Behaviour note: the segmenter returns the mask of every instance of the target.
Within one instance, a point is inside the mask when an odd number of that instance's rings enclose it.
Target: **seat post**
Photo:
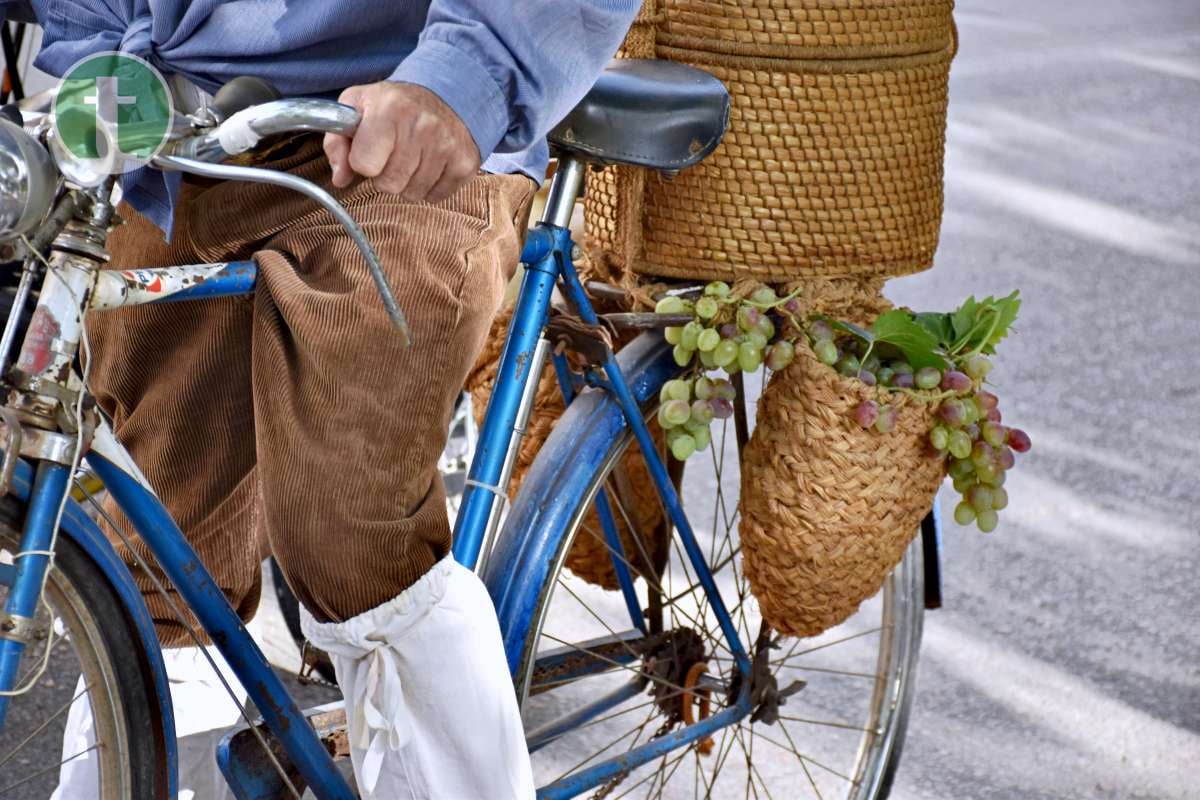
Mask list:
[[[556,171],[551,182],[546,205],[542,217],[541,222],[562,228],[568,228],[573,214],[575,202],[581,194],[583,189],[586,166],[583,161],[571,155],[564,155],[559,160]]]

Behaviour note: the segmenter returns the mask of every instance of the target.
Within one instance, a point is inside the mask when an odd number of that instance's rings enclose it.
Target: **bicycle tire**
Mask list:
[[[57,540],[53,569],[47,582],[46,599],[66,635],[56,638],[50,661],[71,676],[77,667],[86,680],[96,732],[99,800],[120,800],[167,797],[167,758],[158,703],[148,660],[124,604],[102,570],[66,535]],[[63,684],[44,675],[27,695],[16,696],[11,702],[4,732],[0,730],[0,760],[9,764],[0,781],[0,797],[41,797],[44,790],[57,784],[58,769],[46,768],[45,753],[61,754],[63,745],[61,729],[50,720],[32,720],[33,724],[47,727],[15,752],[7,742],[25,740],[25,730],[13,730],[13,721],[22,717],[22,705],[35,709],[55,696],[60,703],[64,687],[68,705],[72,704],[76,684],[73,676]],[[0,548],[8,558],[17,550],[24,510],[12,497],[0,501]],[[35,779],[23,780],[12,767],[18,750],[37,745],[41,759],[34,759]],[[22,668],[29,668],[37,654],[26,650]],[[54,702],[60,716],[67,710]],[[7,586],[0,585],[0,592],[7,593]]]
[[[859,747],[867,754],[857,756],[855,778],[841,795],[828,792],[822,793],[806,765],[800,779],[802,783],[807,778],[819,798],[840,796],[856,800],[877,800],[887,797],[900,760],[902,742],[911,709],[916,676],[916,663],[922,633],[924,604],[922,554],[919,539],[910,547],[901,563],[885,585],[877,602],[885,621],[891,618],[892,623],[880,626],[890,631],[885,637],[882,633],[876,659],[876,673],[870,693],[868,720],[863,727],[873,724],[879,729],[871,734],[864,731]],[[535,673],[524,675],[525,666],[535,663],[537,649],[548,644],[543,639],[545,621],[553,612],[553,593],[563,581],[564,557],[606,477],[630,443],[632,435],[627,425],[622,425],[622,433],[613,440],[600,466],[587,481],[578,481],[562,478],[551,487],[545,487],[545,495],[554,497],[554,503],[573,509],[567,529],[558,533],[542,531],[504,531],[505,536],[557,536],[557,542],[548,578],[537,587],[537,596],[518,603],[529,609],[535,618],[524,641],[515,676],[522,705],[527,719],[547,725],[536,713],[530,698],[537,690]],[[575,419],[563,418],[553,435],[566,437],[576,451],[604,445],[595,437],[611,435],[612,414],[605,421],[589,427],[572,426],[586,417],[582,415]],[[632,783],[639,773],[631,770],[606,788],[616,796],[632,789],[618,784],[627,781]],[[577,694],[559,705],[567,709],[577,709],[589,702],[592,696]],[[563,465],[548,465],[540,474],[562,476],[570,471]],[[712,785],[705,786],[696,781],[699,796],[714,796],[716,777],[714,773]],[[516,547],[507,551],[544,559],[547,553]],[[505,564],[505,572],[521,575],[526,566],[518,562]],[[655,398],[663,380],[659,379],[645,394]],[[568,590],[574,600],[587,589],[576,586]],[[582,762],[590,753],[576,752],[571,755]],[[747,782],[753,784],[754,769],[747,767]],[[544,453],[554,454],[555,448],[548,444],[543,449]],[[536,486],[529,495],[530,503],[539,493]],[[750,787],[742,786],[735,796],[751,791]],[[554,693],[568,687],[552,687],[546,693]],[[656,788],[656,782],[651,779],[647,793]],[[586,418],[595,421],[604,415],[593,414]],[[518,505],[525,500],[525,492],[515,500]],[[563,642],[562,637],[552,638],[550,643]],[[802,796],[794,791],[780,796]],[[538,756],[535,752],[535,770],[539,769]],[[677,547],[672,554],[672,560],[680,554]],[[613,749],[607,755],[619,755],[620,751]],[[627,374],[627,378],[632,384],[636,377]],[[664,778],[657,790],[666,788]],[[560,740],[554,739],[547,747],[554,746]],[[605,794],[606,787],[600,786],[600,794]],[[811,690],[807,688],[801,692],[800,697]],[[527,730],[527,734],[537,734],[536,730]],[[699,755],[696,770],[701,770]],[[665,766],[668,762],[665,757],[660,763]]]

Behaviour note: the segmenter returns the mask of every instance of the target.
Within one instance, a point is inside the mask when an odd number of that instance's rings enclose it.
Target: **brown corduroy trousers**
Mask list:
[[[437,468],[455,398],[482,344],[519,254],[520,224],[535,187],[527,177],[480,175],[449,199],[436,205],[410,203],[376,190],[368,179],[335,191],[318,140],[308,138],[270,166],[313,180],[333,192],[364,228],[380,255],[413,335],[413,346],[402,349],[357,249],[331,216],[297,193],[266,185],[226,182],[204,187],[185,184],[171,243],[146,219],[123,207],[127,222],[109,237],[114,269],[255,259],[259,268],[255,295],[98,312],[88,319],[93,355],[91,386],[113,427],[243,619],[253,616],[260,594],[260,561],[270,549],[299,599],[320,621],[343,621],[395,597],[449,552],[450,536],[442,483]],[[146,577],[134,570],[165,645],[189,644],[186,632]]]

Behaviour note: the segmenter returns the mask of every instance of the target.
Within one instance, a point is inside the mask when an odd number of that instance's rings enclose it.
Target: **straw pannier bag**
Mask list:
[[[704,162],[672,178],[630,167],[612,167],[590,180],[586,216],[589,248],[618,267],[653,276],[693,280],[754,278],[769,284],[834,276],[881,276],[909,274],[930,267],[939,234],[942,205],[942,173],[949,65],[955,49],[951,0],[649,0],[626,40],[621,56],[675,60],[705,69],[725,82],[732,96],[730,127],[721,147]]]
[[[634,575],[662,564],[669,544],[663,522],[662,508],[638,446],[634,442],[614,470],[609,485],[643,537],[639,547],[627,522],[614,503],[610,503],[626,559],[633,568]],[[552,368],[546,368],[540,381],[527,431],[521,443],[509,488],[510,498],[515,497],[522,479],[554,425],[566,409]],[[617,589],[618,584],[612,561],[595,508],[589,511],[568,553],[564,564],[576,575],[588,582],[606,589]],[[499,359],[512,313],[510,306],[494,322],[485,347],[466,383],[471,395],[476,422],[481,424],[495,379]],[[661,448],[663,436],[656,422],[651,422],[651,431]],[[644,565],[645,558],[651,559],[652,565]]]
[[[892,395],[898,410],[896,428],[886,435],[861,428],[851,414],[861,401],[875,398],[875,390],[820,363],[808,346],[799,345],[792,365],[773,375],[759,402],[756,427],[742,457],[740,534],[746,574],[766,620],[782,634],[811,637],[842,622],[879,589],[888,573],[897,565],[929,509],[945,474],[943,460],[925,454],[927,437],[933,421],[930,406],[900,395]]]

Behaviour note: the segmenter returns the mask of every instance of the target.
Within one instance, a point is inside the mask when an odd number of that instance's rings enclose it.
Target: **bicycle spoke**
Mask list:
[[[780,725],[778,726],[790,744],[786,745],[769,736],[761,729],[754,732],[756,736],[792,755],[798,759],[817,766],[849,783],[854,784],[855,782],[852,778],[805,753],[800,752],[786,726]]]
[[[640,660],[641,656],[630,644],[620,637],[616,631],[586,603],[579,596],[566,582],[560,579],[557,584],[569,593],[590,616],[600,623],[613,638],[620,643],[623,648],[636,660]]]
[[[799,763],[815,793],[817,797],[817,800],[823,800],[823,796],[804,759],[800,759]]]
[[[611,505],[615,505],[628,530],[644,566],[647,570],[653,567],[654,561],[646,550],[645,539],[640,526],[636,525],[627,510],[621,496],[621,492],[614,486],[611,477],[605,481],[605,496]],[[644,570],[634,566],[623,554],[618,554],[609,546],[607,541],[601,533],[599,538],[612,555],[616,555],[637,575],[639,575],[650,584],[652,576],[647,574]]]
[[[660,585],[646,581],[651,588],[668,598],[664,604],[671,611],[673,627],[680,628],[677,613],[685,618],[696,629],[710,639],[712,643],[720,646],[732,656],[732,650],[718,638],[711,636],[712,632],[703,621],[707,601],[706,597],[700,601],[697,615],[693,615],[683,610],[678,601],[698,590],[703,591],[703,587],[698,580],[693,581],[685,563],[684,568],[690,587],[677,595],[664,591]],[[628,513],[619,499],[615,499],[614,503],[632,531],[633,527]],[[676,538],[671,536],[671,546],[681,561],[686,558]],[[605,547],[615,557],[621,560],[632,568],[627,559],[614,551],[604,542]],[[672,571],[668,568],[666,575],[668,582],[673,582]]]
[[[641,725],[625,733],[604,747],[560,774],[553,782],[557,782],[581,769],[632,735],[634,739],[630,749],[635,747],[641,733],[653,717],[653,708]]]
[[[785,725],[779,725],[791,746],[791,752],[796,755],[802,768],[815,791],[819,800],[821,800],[821,793],[806,763],[810,761],[815,765],[820,766],[847,781],[852,785],[857,785],[857,782],[837,771],[832,769],[817,761],[800,754],[796,745]]]
[[[660,581],[645,574],[636,567],[622,554],[615,551],[608,543],[601,532],[596,531],[589,526],[581,528],[581,532],[586,531],[602,544],[610,556],[619,560],[638,577],[642,578],[650,589],[666,597],[670,594],[662,588]],[[676,610],[697,628],[701,626],[700,622],[672,602],[666,604]],[[628,513],[619,499],[614,499],[613,503],[632,531],[632,527]],[[649,559],[640,543],[640,537],[634,537],[644,557],[649,563]],[[673,621],[677,623],[677,619],[673,616]],[[676,623],[675,627],[679,627]]]
[[[877,680],[885,676],[878,673],[870,673],[841,670],[790,664],[780,664],[779,668],[793,669],[802,671],[823,673]]]
[[[6,764],[55,720],[68,710],[75,702],[88,693],[89,687],[85,687],[81,692],[70,700],[57,711],[45,720],[13,749],[0,760],[0,767]]]
[[[783,663],[793,657],[797,657],[822,650],[835,645],[839,644],[879,632],[884,630],[884,626],[878,626],[874,628],[849,635],[839,639],[829,642],[798,652],[794,652],[796,647],[805,639],[797,639],[785,656],[771,661],[772,666]]]
[[[686,691],[674,691],[660,698],[656,698],[624,709],[620,711],[582,723],[572,728],[572,732],[577,731],[618,718],[634,711],[656,705],[665,700],[681,697],[685,694],[692,694],[692,692]]]
[[[572,595],[576,600],[582,606],[591,614],[595,617],[595,612],[574,592],[564,583],[561,575],[556,581],[556,585],[564,586]],[[688,620],[695,628],[702,628],[702,623],[673,604],[669,602],[667,605],[678,610],[678,612]],[[608,547],[607,542],[604,542],[602,536],[597,535],[608,550],[611,555],[619,559],[632,569],[632,565],[620,554]],[[661,589],[653,585],[651,588],[659,592],[660,595],[666,595]],[[609,632],[614,633],[610,626]],[[601,620],[602,625],[608,626]],[[673,617],[673,621],[677,622],[677,619]],[[679,627],[677,624],[673,627]]]
[[[835,721],[825,721],[780,715],[780,719],[803,724],[807,724],[856,731],[875,735],[879,735],[880,731],[877,729],[872,729],[847,723]]]
[[[685,693],[690,693],[691,691],[674,683],[626,665],[620,663],[597,652],[566,641],[544,632],[543,636],[557,643],[589,655],[613,666],[625,670],[649,680],[669,687]]]
[[[765,780],[757,769],[757,765],[752,765],[752,769],[753,773],[758,779],[766,795],[768,800],[773,800],[773,796],[770,791]]]
[[[668,764],[668,756],[663,756],[661,765],[659,770],[651,773],[637,782],[615,797],[613,800],[619,800],[631,794],[649,781],[653,781],[657,777],[662,776],[664,770]],[[676,765],[687,755],[689,748],[681,748],[680,754],[673,759],[670,763]],[[661,786],[658,794],[661,794]],[[653,782],[650,787],[653,788]]]
[[[657,797],[661,798],[664,789],[682,764],[687,754],[688,748],[681,748],[680,754],[676,757],[669,773],[665,775],[659,785],[659,789],[657,793]]]
[[[727,742],[722,754],[721,746],[717,748],[718,758],[714,768],[711,781],[704,779],[700,762],[700,756],[697,750],[697,771],[700,772],[705,783],[706,792],[704,796],[707,798],[711,796],[713,790],[713,786],[716,782],[720,773],[732,752],[737,736],[737,726],[731,726],[724,730],[721,742],[722,746]]]
[[[739,746],[745,758],[747,774],[750,775],[752,766],[752,751],[747,749],[744,739],[742,726],[738,726],[736,734]],[[753,781],[749,779],[746,782],[745,799],[749,800],[751,791],[753,787]],[[754,795],[757,800],[757,789],[754,789]]]
[[[16,788],[23,785],[36,778],[61,768],[64,765],[98,749],[98,745],[93,745],[88,748],[75,754],[68,758],[64,759],[57,763],[44,768],[0,789],[0,796],[4,795]]]

